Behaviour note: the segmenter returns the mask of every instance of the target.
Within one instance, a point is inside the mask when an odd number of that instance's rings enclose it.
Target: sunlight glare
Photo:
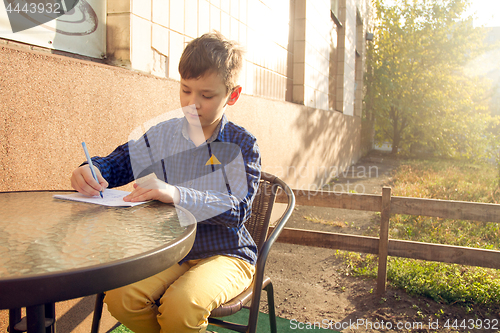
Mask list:
[[[482,26],[489,27],[500,27],[500,1],[496,0],[472,0],[469,9],[466,14],[474,16],[474,27]]]

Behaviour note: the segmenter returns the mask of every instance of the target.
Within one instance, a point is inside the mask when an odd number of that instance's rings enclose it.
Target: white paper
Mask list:
[[[77,192],[77,193],[56,195],[52,197],[59,199],[90,203],[95,204],[107,206],[120,207],[130,207],[146,203],[146,201],[140,202],[126,202],[122,199],[131,192],[109,189],[105,189],[103,192],[103,199],[99,196],[90,197]]]

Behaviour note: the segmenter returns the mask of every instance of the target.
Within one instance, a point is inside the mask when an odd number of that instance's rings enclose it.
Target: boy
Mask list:
[[[193,248],[181,262],[152,277],[127,286],[106,292],[105,300],[112,315],[136,333],[161,333],[205,332],[211,311],[237,295],[249,286],[252,280],[257,256],[256,245],[244,225],[251,213],[251,206],[260,178],[260,153],[254,136],[244,129],[228,121],[223,113],[227,105],[233,105],[240,97],[241,87],[235,83],[242,66],[242,52],[234,42],[226,40],[220,33],[208,33],[190,42],[184,50],[179,65],[181,77],[180,99],[184,117],[167,121],[153,127],[139,140],[129,142],[119,147],[108,156],[92,158],[99,182],[93,179],[88,165],[84,164],[74,171],[71,178],[73,188],[84,194],[93,196],[108,187],[120,186],[153,172],[157,178],[134,184],[134,191],[123,199],[129,201],[157,200],[182,206],[192,212],[198,222],[196,239]]]

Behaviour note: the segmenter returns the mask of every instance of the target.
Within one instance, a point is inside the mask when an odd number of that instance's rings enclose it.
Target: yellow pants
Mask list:
[[[106,292],[105,301],[111,314],[123,324],[136,333],[171,333],[205,332],[208,322],[208,317],[213,309],[235,297],[250,285],[254,274],[255,267],[242,259],[226,256],[216,256],[205,259],[187,261],[181,265],[177,264],[156,275],[136,283]],[[156,300],[160,300],[160,306],[155,305]]]

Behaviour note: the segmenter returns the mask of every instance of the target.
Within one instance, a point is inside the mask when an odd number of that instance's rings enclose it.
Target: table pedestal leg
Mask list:
[[[23,332],[15,329],[15,325],[21,321],[21,309],[17,308],[19,309],[9,309],[9,327],[8,331],[11,333],[20,333]]]
[[[56,333],[55,322],[55,303],[48,303],[43,305],[28,307],[26,309],[27,316],[21,319],[21,309],[9,309],[9,323],[8,332],[11,333],[33,332],[38,333]]]
[[[37,305],[31,306],[26,308],[27,318],[27,333],[45,333],[45,305]]]

